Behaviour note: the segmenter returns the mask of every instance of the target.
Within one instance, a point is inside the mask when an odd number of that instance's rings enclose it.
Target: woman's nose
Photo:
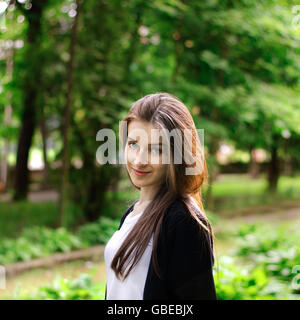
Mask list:
[[[135,160],[134,159],[134,164],[147,164],[148,162],[148,154],[147,150],[139,150],[141,151],[137,152]]]

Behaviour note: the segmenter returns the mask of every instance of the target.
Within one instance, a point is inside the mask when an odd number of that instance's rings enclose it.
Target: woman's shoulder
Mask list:
[[[163,221],[164,226],[165,226],[169,233],[173,231],[178,231],[178,229],[185,230],[185,232],[197,232],[200,230],[203,234],[207,233],[203,227],[200,227],[200,224],[192,214],[183,199],[177,198],[167,209]],[[194,206],[193,202],[188,201],[189,205],[193,208],[195,213],[199,219],[205,226],[210,228],[210,225],[205,215],[199,208]]]
[[[167,209],[165,215],[166,220],[174,222],[184,219],[192,218],[191,212],[190,211],[185,201],[181,198],[177,198],[177,199],[173,201],[169,207]],[[201,220],[205,217],[203,213],[199,208],[198,206],[195,206],[194,202],[193,202],[189,200],[185,200],[188,202],[189,206],[193,209],[196,214],[200,219]]]
[[[165,215],[163,222],[163,229],[164,239],[169,246],[178,248],[182,246],[187,250],[191,248],[197,248],[203,252],[207,253],[207,255],[214,264],[213,249],[213,241],[211,232],[212,230],[209,222],[199,208],[195,210],[197,216],[202,223],[202,226],[191,213],[185,203],[182,199],[178,199],[170,205]]]
[[[163,222],[167,225],[168,229],[169,230],[179,224],[193,223],[191,214],[190,214],[189,210],[183,200],[184,199],[177,199],[171,203],[167,209],[164,216]]]
[[[168,220],[174,221],[178,219],[183,218],[188,212],[188,210],[183,200],[181,199],[176,199],[169,205],[165,213],[165,217],[167,221]]]

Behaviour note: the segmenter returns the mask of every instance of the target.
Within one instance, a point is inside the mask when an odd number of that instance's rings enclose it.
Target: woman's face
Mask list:
[[[133,183],[138,187],[157,187],[166,180],[165,179],[168,164],[162,164],[162,151],[161,138],[160,139],[158,129],[148,122],[136,120],[132,120],[128,126],[128,138],[126,143],[125,152],[126,166]]]

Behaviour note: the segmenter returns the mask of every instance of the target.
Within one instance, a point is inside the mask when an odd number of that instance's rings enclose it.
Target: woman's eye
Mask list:
[[[152,153],[157,154],[161,154],[162,150],[161,152],[160,148],[152,148],[151,151]],[[128,144],[130,148],[135,149],[136,149],[137,145],[138,147],[137,143],[133,142],[129,142],[129,144]]]
[[[132,149],[132,145],[138,145],[136,143],[132,142],[133,143],[129,143],[129,145]]]
[[[160,154],[161,152],[162,151],[158,148],[152,148],[151,152],[152,151],[154,151],[155,154]]]

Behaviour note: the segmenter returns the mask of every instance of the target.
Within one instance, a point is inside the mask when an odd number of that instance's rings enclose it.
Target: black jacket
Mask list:
[[[212,237],[202,228],[199,230],[197,221],[192,217],[183,201],[178,199],[168,208],[163,219],[162,226],[158,239],[157,254],[159,268],[163,275],[163,280],[156,275],[151,258],[144,289],[143,300],[161,300],[170,299],[181,300],[186,299],[209,300],[217,300],[212,268],[214,264],[213,247]],[[134,204],[139,200],[136,200],[126,211],[121,220],[118,230],[120,229],[126,217],[133,209]]]

